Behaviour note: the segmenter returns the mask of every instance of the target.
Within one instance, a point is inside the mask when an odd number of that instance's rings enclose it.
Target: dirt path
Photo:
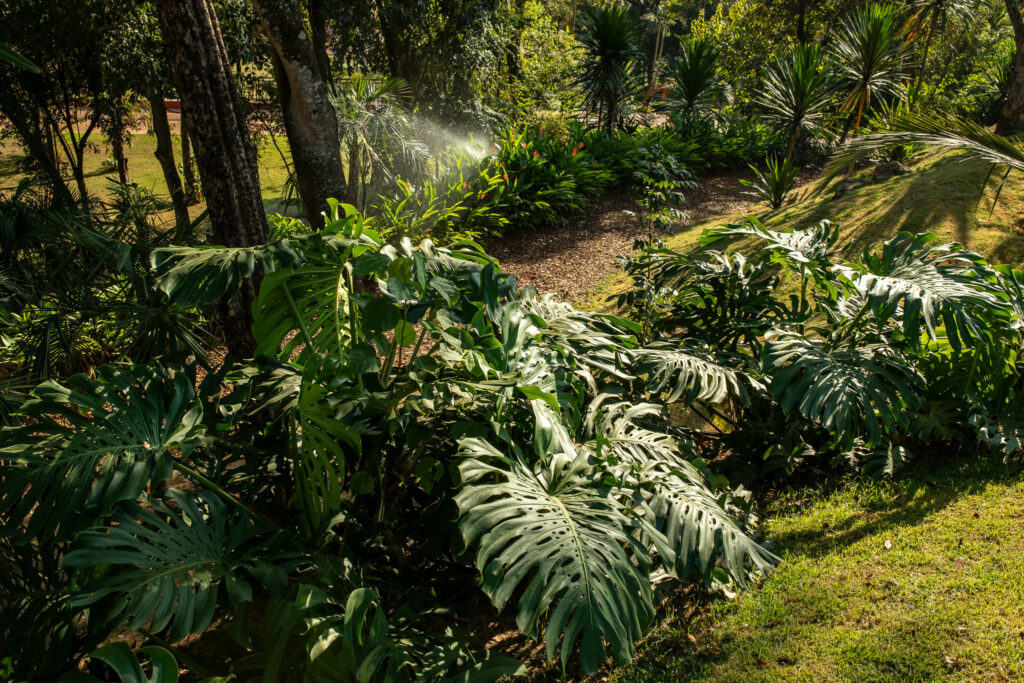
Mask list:
[[[627,212],[637,212],[638,208],[632,197],[624,191],[616,191],[599,198],[581,215],[573,218],[565,225],[526,231],[508,237],[490,241],[487,245],[488,252],[498,258],[503,268],[518,277],[521,285],[533,285],[542,293],[553,293],[558,298],[577,303],[603,282],[616,268],[616,257],[630,253],[635,238],[646,235],[647,229],[638,216]],[[735,172],[706,178],[698,181],[697,188],[688,193],[686,209],[692,224],[716,215],[729,215],[753,204],[755,200],[742,194],[744,188],[738,181],[750,173]]]

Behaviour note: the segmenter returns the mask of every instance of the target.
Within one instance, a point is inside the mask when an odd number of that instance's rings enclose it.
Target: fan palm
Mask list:
[[[379,173],[385,180],[393,178],[398,164],[404,161],[414,168],[428,157],[427,147],[416,138],[416,128],[408,109],[409,89],[405,81],[393,77],[376,80],[357,74],[342,83],[333,101],[338,116],[339,136],[348,153],[348,202],[357,206],[367,201],[367,185]]]
[[[768,72],[762,86],[757,102],[767,110],[769,116],[778,122],[789,134],[789,143],[787,159],[791,158],[800,136],[805,133],[818,133],[824,130],[822,124],[832,93],[831,78],[825,68],[823,51],[817,44],[801,44],[793,47],[789,53],[778,59]]]
[[[840,84],[848,91],[841,109],[849,114],[843,137],[851,125],[859,129],[863,117],[877,98],[898,93],[903,81],[904,44],[901,40],[896,10],[890,5],[873,3],[858,11],[846,20],[841,29],[837,40],[830,49]]]
[[[855,161],[895,145],[921,145],[942,150],[957,150],[969,156],[990,162],[994,171],[996,167],[1004,167],[1006,171],[999,186],[999,191],[1011,171],[1024,172],[1024,142],[1017,139],[1000,135],[977,123],[948,114],[920,112],[904,114],[889,121],[887,130],[858,137],[847,144],[834,156],[826,170],[825,178],[818,190],[823,190],[829,182]]]
[[[717,69],[718,51],[711,41],[699,39],[691,35],[683,39],[680,54],[670,61],[670,74],[674,82],[671,92],[672,103],[689,112],[710,108],[722,98],[724,80]]]
[[[642,55],[638,45],[636,28],[626,9],[621,7],[588,7],[582,12],[577,36],[584,50],[582,69],[577,75],[574,83],[584,91],[584,106],[588,111],[597,112],[599,125],[608,131],[614,130],[620,120],[623,101],[631,96],[635,88],[636,66]]]

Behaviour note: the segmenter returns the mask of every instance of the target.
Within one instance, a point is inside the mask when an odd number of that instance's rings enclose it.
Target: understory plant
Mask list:
[[[915,454],[986,448],[1008,459],[1022,454],[1024,378],[1017,364],[1022,347],[1022,273],[1009,266],[994,265],[956,244],[942,244],[936,235],[902,233],[852,260],[842,259],[837,227],[828,222],[782,231],[769,230],[755,219],[703,233],[699,252],[683,253],[650,243],[626,264],[636,286],[618,299],[645,319],[646,348],[686,349],[708,362],[731,368],[734,382],[688,407],[695,442],[704,444],[703,454],[740,482],[764,484],[814,462],[815,467],[856,467],[890,475]],[[719,250],[738,239],[745,246],[737,252]]]
[[[386,244],[353,208],[333,203],[322,232],[297,233],[255,248],[165,247],[153,252],[154,290],[178,306],[197,306],[232,294],[257,265],[264,273],[254,313],[255,357],[198,374],[196,358],[171,354],[142,363],[97,366],[94,373],[39,384],[0,433],[0,505],[4,663],[14,678],[51,678],[126,629],[180,657],[200,676],[233,674],[244,680],[486,681],[521,670],[515,660],[477,648],[450,610],[472,599],[474,583],[529,636],[543,638],[548,656],[590,673],[609,657],[624,663],[654,618],[653,580],[745,583],[770,571],[776,558],[751,537],[744,501],[708,470],[687,433],[673,425],[660,399],[714,402],[756,395],[760,385],[701,349],[641,344],[639,327],[624,319],[580,311],[518,287],[472,242],[441,249],[431,242]],[[198,635],[218,642],[215,660],[179,644]],[[164,654],[149,648],[143,654],[166,668]],[[109,649],[96,652],[94,665],[118,655]]]
[[[799,171],[791,159],[787,157],[780,162],[777,157],[770,157],[765,160],[765,168],[763,172],[754,165],[749,166],[756,176],[754,181],[744,180],[740,181],[743,185],[752,188],[751,192],[743,193],[757,198],[766,202],[771,209],[776,210],[782,207],[786,203],[793,188]]]

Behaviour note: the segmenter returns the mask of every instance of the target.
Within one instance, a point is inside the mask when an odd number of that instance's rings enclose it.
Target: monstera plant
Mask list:
[[[565,666],[593,671],[609,656],[625,662],[655,616],[652,577],[743,583],[770,570],[776,558],[753,539],[727,487],[707,470],[688,435],[671,423],[662,400],[746,402],[763,388],[708,352],[669,346],[643,348],[634,322],[581,311],[516,286],[478,246],[463,242],[443,250],[430,242],[385,244],[352,208],[332,203],[325,229],[242,250],[214,246],[161,248],[153,256],[158,292],[176,306],[202,306],[233,295],[244,279],[261,270],[263,283],[253,307],[257,357],[204,372],[194,357],[98,368],[95,374],[39,385],[0,434],[0,521],[3,525],[3,643],[14,677],[46,677],[86,656],[118,630],[135,630],[161,647],[140,652],[164,667],[171,644],[215,630],[235,644],[230,666],[187,658],[197,674],[269,680],[484,681],[521,670],[518,661],[475,649],[447,610],[466,598],[465,587],[477,571],[482,591]],[[107,645],[91,659],[134,671],[140,663]]]

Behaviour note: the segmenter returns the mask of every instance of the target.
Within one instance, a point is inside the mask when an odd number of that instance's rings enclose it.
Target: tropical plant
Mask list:
[[[710,109],[722,101],[725,90],[725,81],[717,69],[718,53],[712,42],[690,35],[683,38],[681,42],[680,53],[669,60],[669,74],[672,80],[669,102],[670,106],[690,112]]]
[[[765,172],[760,171],[756,166],[749,166],[756,176],[755,181],[741,180],[743,185],[753,188],[752,192],[745,193],[765,201],[771,209],[776,210],[782,207],[786,202],[794,186],[799,170],[791,160],[787,158],[780,162],[776,157],[770,157],[765,160]]]
[[[921,57],[917,70],[917,82],[920,83],[924,77],[933,40],[937,34],[946,32],[951,20],[957,20],[969,28],[974,22],[979,4],[977,0],[912,0],[911,7],[913,14],[911,21],[913,27],[910,33],[912,38],[919,36],[923,26],[927,25]]]
[[[751,538],[733,498],[697,457],[692,444],[653,400],[665,395],[690,401],[747,400],[751,389],[727,360],[701,350],[639,346],[633,322],[579,311],[516,286],[478,247],[466,242],[444,250],[430,242],[385,244],[354,209],[332,203],[323,232],[291,234],[256,248],[162,246],[154,256],[159,295],[177,304],[199,306],[232,294],[257,266],[265,272],[254,308],[256,359],[224,366],[197,382],[196,359],[173,354],[147,364],[97,367],[94,375],[41,384],[12,415],[15,425],[0,431],[0,520],[4,528],[5,577],[4,610],[20,616],[2,627],[15,677],[48,675],[67,661],[78,661],[119,628],[137,629],[169,643],[229,622],[237,642],[231,672],[274,680],[491,680],[520,670],[515,661],[474,651],[442,608],[463,591],[474,562],[495,605],[514,609],[522,630],[545,638],[549,653],[593,671],[607,655],[625,662],[654,615],[652,577],[745,582],[770,570],[776,558]],[[54,642],[57,661],[18,642]],[[69,629],[86,612],[88,630]]]
[[[793,47],[789,53],[777,59],[767,73],[756,102],[788,133],[789,143],[786,157],[790,160],[801,136],[805,134],[825,134],[824,120],[832,95],[831,77],[826,68],[823,50],[817,45],[800,44]]]
[[[852,124],[854,130],[859,129],[864,116],[879,99],[898,94],[904,80],[903,70],[905,45],[901,37],[898,14],[892,5],[871,3],[853,14],[845,21],[835,42],[830,46],[829,53],[833,59],[839,85],[847,92],[841,110],[847,114],[843,138]]]
[[[817,456],[842,467],[854,466],[891,475],[916,452],[933,450],[936,443],[955,441],[969,449],[983,443],[1007,458],[1020,454],[1022,428],[1011,412],[1021,401],[1022,376],[1015,362],[1022,347],[1020,274],[1008,267],[992,265],[956,244],[941,244],[936,235],[899,235],[851,262],[840,258],[837,227],[829,223],[779,232],[753,220],[703,233],[701,253],[687,254],[648,244],[626,264],[635,288],[618,299],[644,318],[643,334],[653,340],[640,355],[661,347],[699,351],[699,357],[733,373],[730,381],[722,374],[719,392],[681,386],[667,400],[684,398],[691,413],[708,428],[691,432],[696,443],[710,443],[706,455],[721,453],[724,470],[746,481],[792,471]],[[755,244],[753,258],[713,251],[738,240]],[[799,277],[799,295],[779,296],[779,285],[786,275]]]
[[[379,187],[385,182],[393,180],[398,169],[419,171],[429,155],[426,145],[417,139],[417,128],[409,112],[410,94],[409,87],[403,80],[394,78],[373,79],[357,74],[343,81],[331,100],[338,117],[339,137],[347,153],[348,167],[348,202],[365,209],[369,198],[368,184],[375,180]]]
[[[624,7],[610,7],[590,6],[583,9],[580,15],[577,37],[582,47],[584,56],[580,71],[575,80],[575,85],[581,88],[584,93],[584,107],[589,112],[596,113],[598,126],[610,132],[620,125],[624,112],[624,106],[635,93],[639,61],[643,57],[638,45],[635,25]]]

